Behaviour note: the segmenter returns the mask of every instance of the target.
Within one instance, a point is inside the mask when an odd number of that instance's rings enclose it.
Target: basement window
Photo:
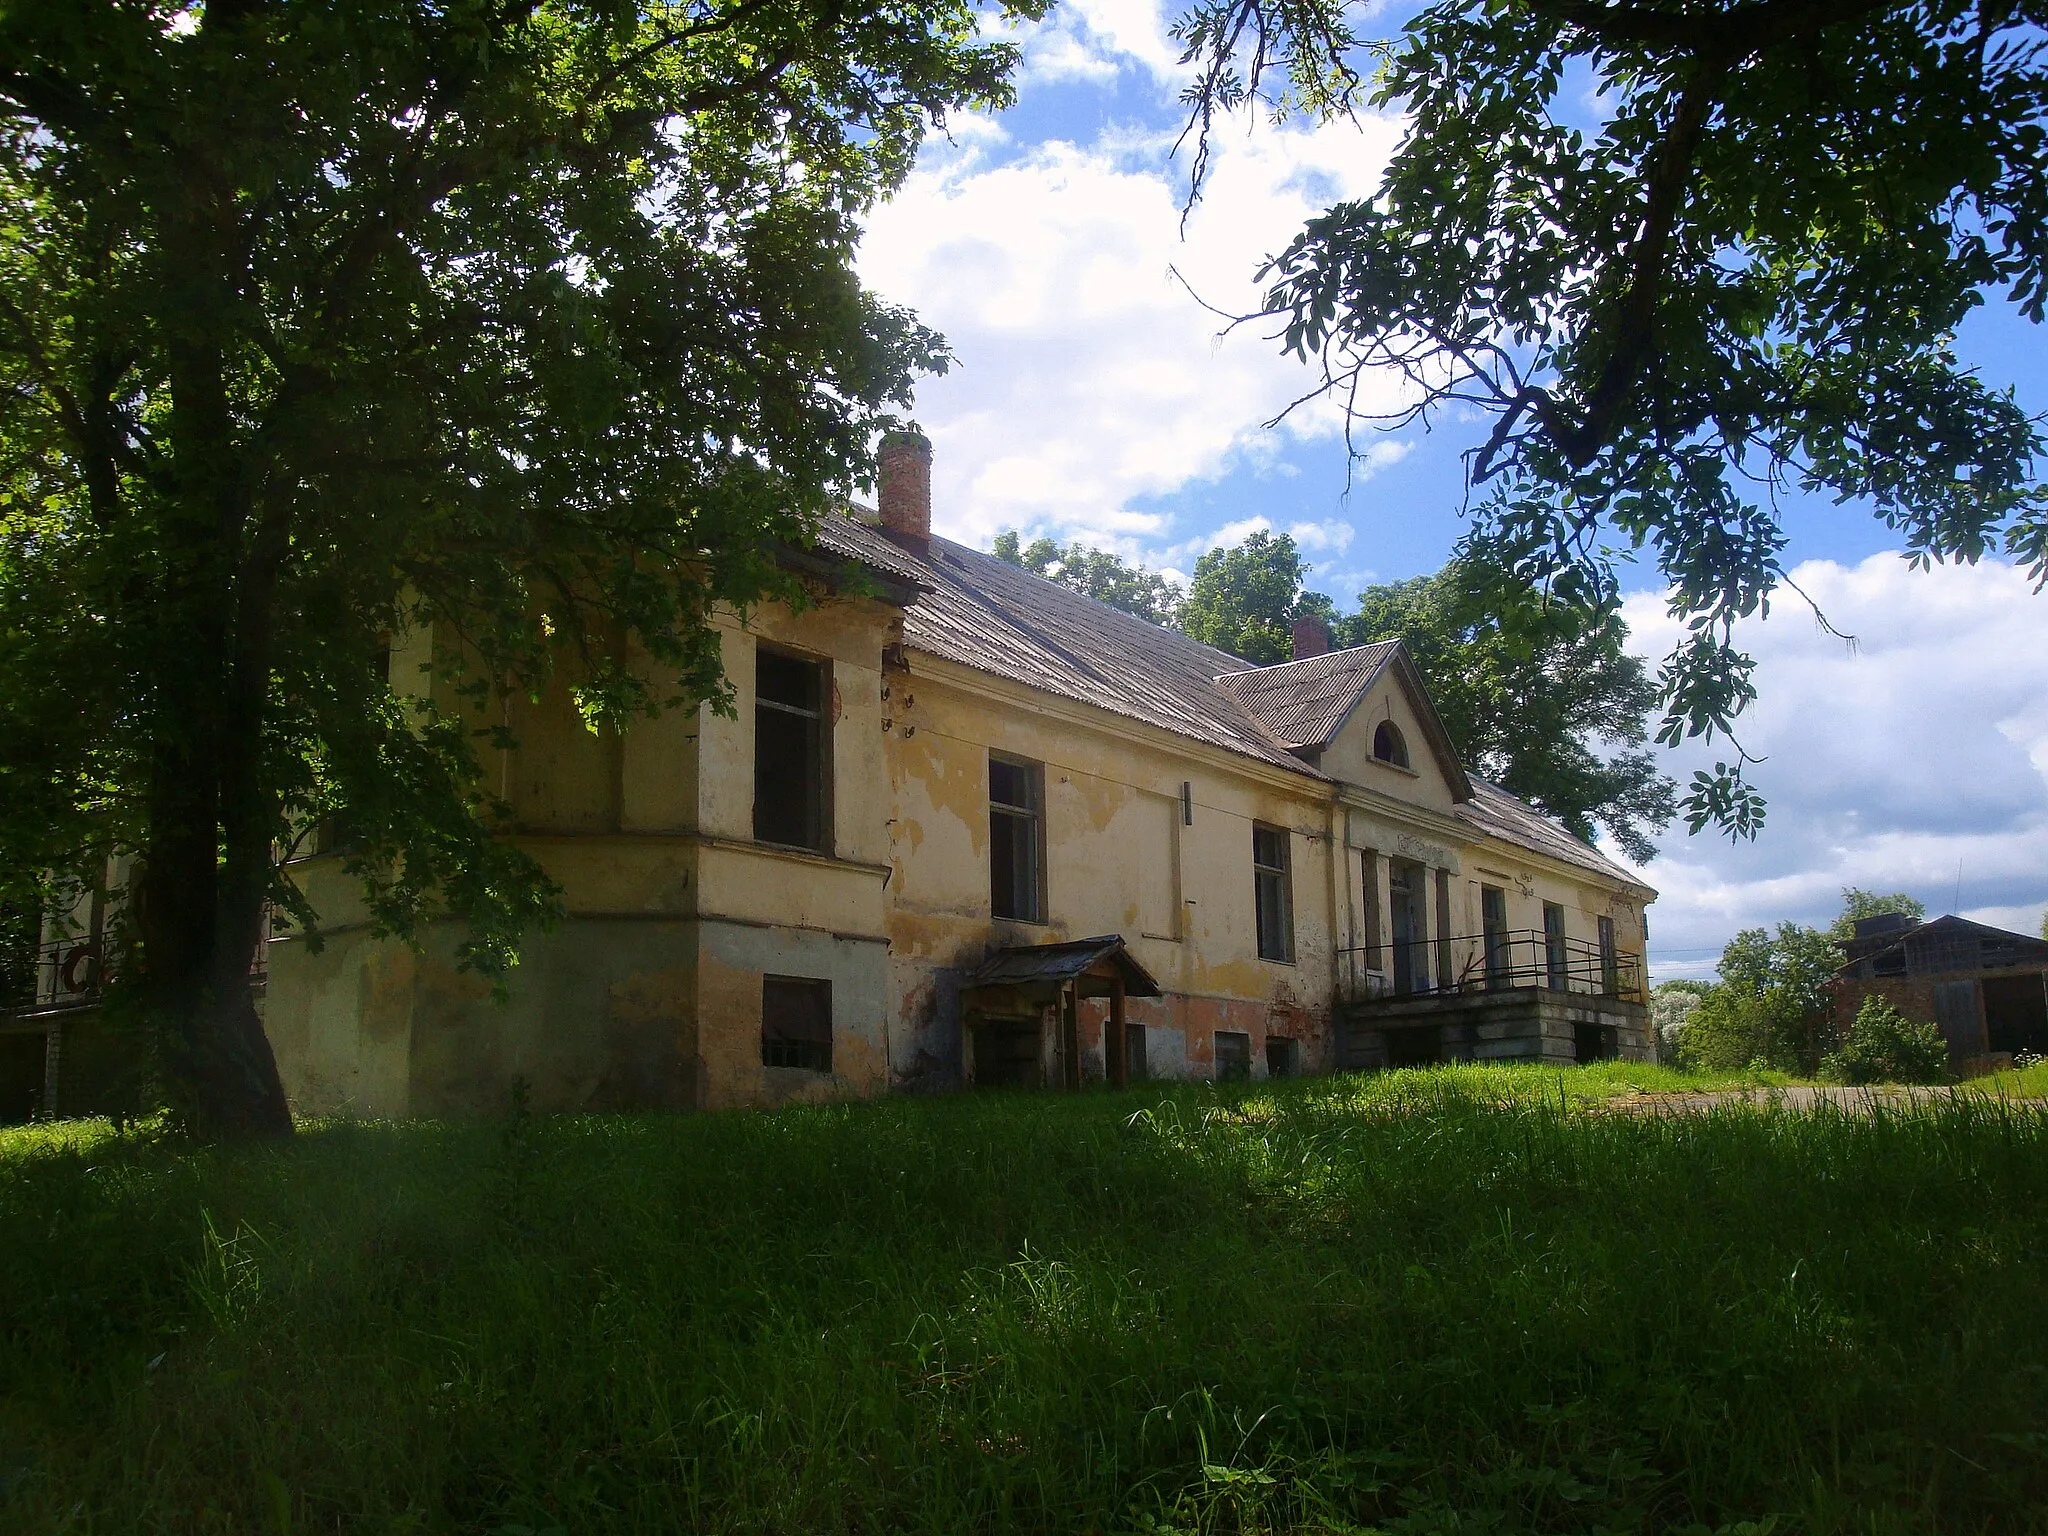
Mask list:
[[[762,1020],[762,1065],[830,1073],[832,1066],[831,987],[829,980],[769,975],[763,977]]]
[[[991,904],[994,917],[1034,923],[1044,922],[1044,864],[1043,769],[1040,763],[991,755],[989,768]]]
[[[826,664],[760,647],[756,654],[756,711],[754,833],[756,840],[820,853],[829,852],[829,735],[825,728],[830,679]]]
[[[1285,829],[1255,824],[1253,830],[1253,857],[1258,954],[1264,959],[1286,963],[1294,959],[1292,926],[1289,834]]]
[[[1215,1076],[1218,1081],[1245,1081],[1250,1079],[1251,1054],[1250,1035],[1244,1032],[1219,1030],[1214,1033],[1214,1052]]]
[[[1269,1078],[1286,1078],[1300,1075],[1302,1054],[1299,1040],[1282,1036],[1268,1035],[1265,1048]]]

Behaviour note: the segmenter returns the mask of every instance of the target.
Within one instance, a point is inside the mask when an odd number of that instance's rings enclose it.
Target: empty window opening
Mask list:
[[[1574,1026],[1575,1060],[1580,1064],[1615,1059],[1619,1056],[1619,1032],[1616,1026],[1580,1023]]]
[[[991,904],[994,917],[1037,923],[1044,921],[1044,862],[1043,773],[1041,764],[991,755],[989,768]]]
[[[1389,1069],[1439,1064],[1443,1059],[1442,1029],[1438,1024],[1390,1028],[1386,1034],[1385,1060]]]
[[[1258,955],[1270,961],[1290,962],[1294,959],[1291,904],[1290,841],[1287,830],[1255,824],[1253,831],[1253,856]]]
[[[832,1068],[831,983],[827,980],[769,975],[763,977],[762,1028],[762,1061],[765,1066],[830,1072]]]
[[[1150,1076],[1147,1052],[1147,1030],[1145,1025],[1126,1023],[1126,1058],[1127,1080],[1131,1082],[1146,1081]]]
[[[1301,1068],[1301,1044],[1296,1038],[1268,1035],[1266,1042],[1266,1056],[1268,1077],[1285,1078],[1299,1075]]]
[[[1373,742],[1373,754],[1376,759],[1406,768],[1411,765],[1404,737],[1399,727],[1389,719],[1380,723],[1376,729]]]
[[[1250,1035],[1244,1032],[1219,1030],[1214,1033],[1215,1078],[1219,1081],[1249,1081],[1251,1062]]]
[[[819,852],[828,851],[829,786],[825,703],[829,695],[828,672],[823,664],[765,649],[756,649],[756,727],[754,833],[756,840]]]

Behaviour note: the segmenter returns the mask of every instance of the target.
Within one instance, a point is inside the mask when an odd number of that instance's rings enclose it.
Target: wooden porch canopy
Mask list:
[[[1004,993],[1036,1006],[1058,1006],[1061,1071],[1067,1088],[1080,1087],[1078,1001],[1083,998],[1108,998],[1110,1007],[1103,1048],[1110,1082],[1125,1087],[1129,1076],[1125,1001],[1128,996],[1161,997],[1159,984],[1129,952],[1121,935],[1109,935],[1053,944],[1009,947],[993,951],[962,983],[962,1003],[972,1009],[976,994]]]

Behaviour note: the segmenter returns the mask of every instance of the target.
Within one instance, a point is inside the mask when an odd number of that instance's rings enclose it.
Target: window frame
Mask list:
[[[1506,983],[1512,966],[1505,887],[1480,883],[1482,952],[1485,977],[1489,989]]]
[[[1212,1072],[1214,1081],[1250,1081],[1252,1072],[1251,1033],[1245,1030],[1217,1029],[1212,1032]],[[1220,1042],[1226,1037],[1243,1042],[1242,1072],[1234,1071],[1225,1076]]]
[[[1566,911],[1562,903],[1543,901],[1542,906],[1544,932],[1545,986],[1554,991],[1570,991],[1570,962]]]
[[[1372,755],[1375,761],[1409,771],[1413,771],[1404,731],[1390,718],[1385,718],[1375,728],[1372,746]],[[1394,749],[1390,755],[1379,750],[1383,734]]]
[[[776,973],[764,973],[762,978],[761,1059],[764,1068],[808,1071],[830,1076],[833,1070],[834,1032],[833,988],[829,978],[794,976]],[[771,1033],[771,994],[779,988],[809,992],[814,998],[822,996],[824,1028],[822,1042],[813,1036]],[[790,1059],[773,1059],[779,1055]],[[807,1056],[811,1059],[792,1059]]]
[[[1259,958],[1272,963],[1294,964],[1296,956],[1292,894],[1291,830],[1286,828],[1255,821],[1252,828],[1252,850],[1255,944]],[[1269,945],[1265,884],[1274,881],[1277,897],[1274,906],[1278,929],[1277,944]],[[1262,864],[1260,860],[1260,841],[1262,834],[1276,838],[1281,857],[1279,864]]]
[[[990,826],[989,879],[991,915],[995,920],[1045,926],[1048,921],[1045,771],[1043,762],[993,749],[988,754],[989,770],[987,788]],[[1032,910],[1028,913],[1002,911],[997,900],[996,874],[999,820],[1012,828],[1018,822],[1028,822],[1032,871],[1028,885]],[[1011,801],[998,801],[995,796],[995,770],[998,765],[1024,772],[1033,804],[1023,807]],[[1017,894],[1013,868],[1012,896]]]
[[[831,857],[835,846],[833,822],[833,724],[830,706],[833,683],[832,662],[825,658],[771,644],[755,645],[754,701],[755,717],[753,831],[756,843]],[[794,841],[763,835],[761,790],[763,759],[761,720],[763,712],[809,721],[812,738],[808,753],[814,778],[807,786],[807,819],[813,824],[805,829],[813,834],[809,840]],[[804,667],[812,673],[816,686],[816,707],[809,709],[765,696],[761,688],[761,660],[765,656]]]

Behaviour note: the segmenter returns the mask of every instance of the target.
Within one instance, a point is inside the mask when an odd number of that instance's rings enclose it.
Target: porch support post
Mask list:
[[[1122,1089],[1128,1086],[1128,1059],[1125,986],[1121,973],[1112,978],[1105,1046],[1109,1081],[1114,1088]]]
[[[53,1019],[45,1036],[43,1072],[43,1088],[38,1118],[49,1119],[57,1117],[63,1026],[59,1020]]]
[[[1061,996],[1061,1048],[1063,1081],[1069,1090],[1078,1090],[1081,1085],[1081,1071],[1078,1023],[1078,982],[1070,981],[1063,985]]]

